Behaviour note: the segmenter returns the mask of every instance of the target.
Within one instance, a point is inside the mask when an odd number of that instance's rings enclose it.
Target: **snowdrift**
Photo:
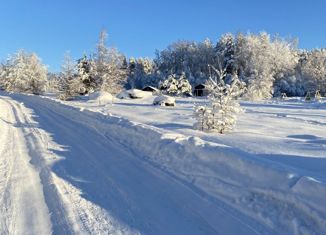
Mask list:
[[[153,105],[168,106],[175,106],[175,99],[176,98],[165,95],[159,95],[161,96],[157,96],[153,101]]]
[[[133,89],[129,90],[123,91],[117,95],[117,98],[122,99],[137,99],[146,98],[152,96],[152,92],[144,91],[136,89]]]
[[[100,92],[94,92],[90,94],[89,93],[89,97],[88,95],[90,101],[96,101],[100,104],[110,103],[113,102],[113,97],[110,93],[102,91],[98,91]]]

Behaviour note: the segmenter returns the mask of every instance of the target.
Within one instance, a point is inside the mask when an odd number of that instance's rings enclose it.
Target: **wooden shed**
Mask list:
[[[195,86],[194,91],[194,95],[197,96],[207,96],[209,93],[205,85],[206,84],[199,84]]]
[[[157,92],[155,93],[159,92],[159,89],[151,86],[147,86],[143,88],[142,91],[143,91],[154,92],[152,93]]]

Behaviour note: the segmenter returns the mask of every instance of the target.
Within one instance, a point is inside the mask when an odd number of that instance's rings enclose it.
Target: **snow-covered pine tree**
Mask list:
[[[233,76],[231,80],[230,84],[226,84],[225,81],[226,69],[217,69],[212,66],[210,66],[217,75],[214,80],[212,77],[207,81],[206,86],[210,93],[209,98],[209,103],[205,106],[196,106],[194,111],[196,120],[194,127],[197,129],[205,131],[215,131],[222,134],[229,131],[233,129],[236,123],[237,118],[237,114],[242,110],[239,103],[237,99],[243,92],[244,84],[239,80],[237,76]]]
[[[78,90],[79,95],[83,95],[94,92],[98,86],[96,79],[94,75],[94,69],[95,65],[93,60],[86,57],[88,56],[84,55],[83,58],[82,58],[77,61],[77,74],[79,81],[78,83],[73,85],[75,85],[74,89]]]
[[[170,74],[167,79],[163,81],[159,84],[159,89],[166,93],[166,94],[171,95],[177,95],[178,93],[178,82],[175,74]]]
[[[186,78],[185,73],[182,73],[179,77],[175,74],[172,74],[168,76],[168,78],[160,83],[159,88],[161,90],[167,94],[170,95],[179,95],[184,96],[184,95],[188,96],[191,95],[192,89],[192,88],[189,82]]]
[[[178,95],[181,95],[192,96],[192,87],[189,82],[186,78],[186,74],[184,73],[182,73],[179,78],[177,86],[178,90]]]

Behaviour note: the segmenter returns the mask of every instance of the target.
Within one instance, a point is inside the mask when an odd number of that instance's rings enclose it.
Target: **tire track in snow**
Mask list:
[[[14,108],[7,97],[1,97],[0,101],[3,105],[4,111],[0,115],[3,117],[2,120],[5,124],[0,126],[1,130],[4,130],[6,134],[4,145],[1,146],[1,162],[6,162],[4,166],[1,170],[1,174],[6,176],[5,182],[1,191],[1,204],[0,225],[1,223],[0,233],[7,234],[38,234],[36,233],[48,234],[51,232],[46,207],[42,202],[42,194],[40,191],[38,175],[29,162],[30,159],[27,153],[24,137],[19,127],[20,117],[16,116]]]
[[[47,206],[50,213],[51,222],[52,226],[52,234],[73,234],[72,225],[68,222],[70,221],[66,216],[66,212],[58,194],[55,186],[52,179],[50,169],[45,162],[45,159],[49,153],[47,147],[43,147],[48,145],[48,143],[44,141],[44,138],[38,129],[34,125],[31,119],[26,115],[25,110],[22,110],[22,106],[13,101],[9,103],[12,107],[16,120],[19,120],[18,126],[19,124],[22,128],[27,144],[28,151],[31,158],[30,162],[36,169],[39,173],[40,181],[41,179],[42,186],[45,202]]]

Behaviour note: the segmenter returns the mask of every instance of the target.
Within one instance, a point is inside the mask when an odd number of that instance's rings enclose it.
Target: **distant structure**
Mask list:
[[[286,93],[282,93],[281,95],[281,99],[284,100],[288,97],[287,96]]]
[[[160,92],[159,91],[159,89],[152,86],[145,86],[142,90],[142,91],[146,91],[156,93]]]
[[[311,92],[308,91],[305,97],[305,101],[311,101],[312,99]]]
[[[196,86],[195,85],[194,91],[194,95],[197,96],[207,96],[209,93],[205,85],[206,84],[200,84]]]

